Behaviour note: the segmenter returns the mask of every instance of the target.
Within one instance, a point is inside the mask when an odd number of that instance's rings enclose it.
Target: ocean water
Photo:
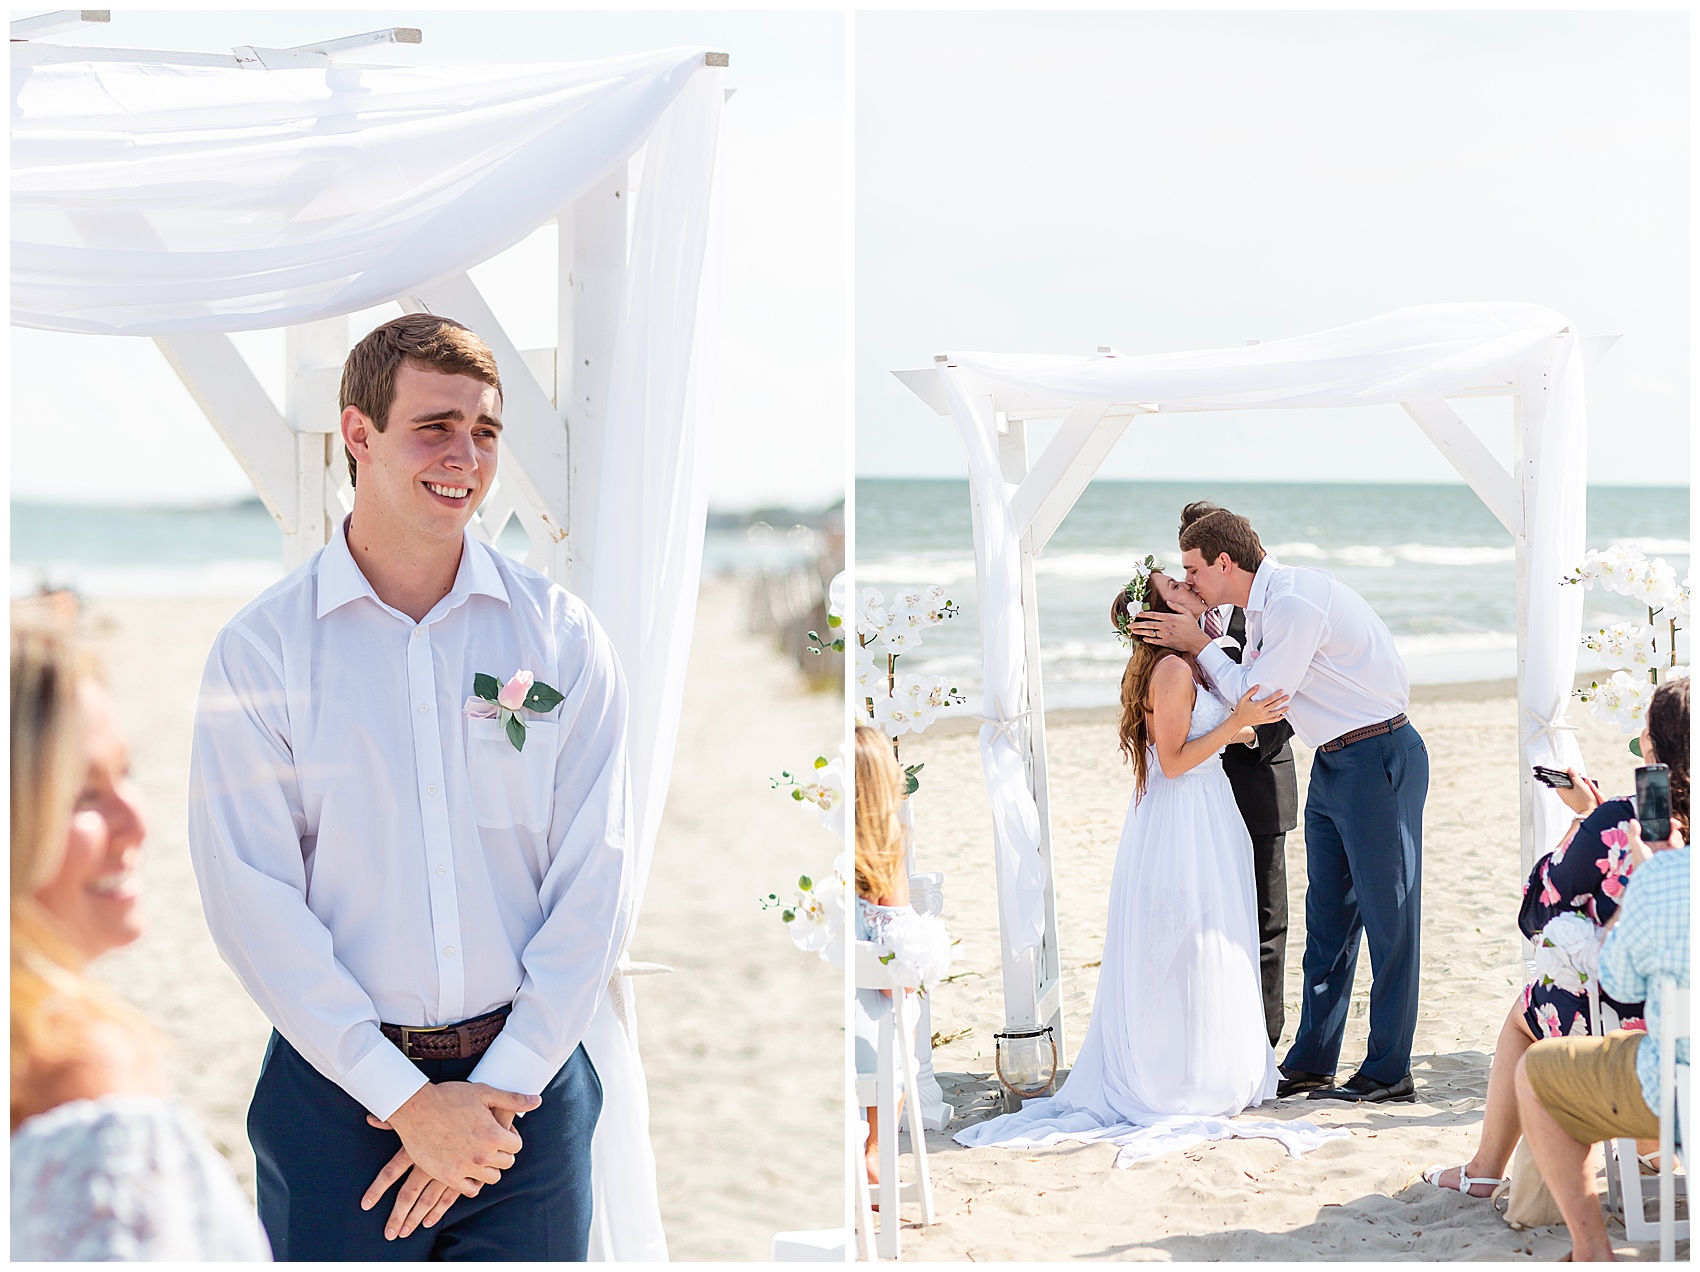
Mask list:
[[[90,597],[240,597],[256,595],[283,576],[283,534],[261,503],[252,500],[203,508],[123,508],[15,502],[11,506],[11,596],[29,595],[43,588],[68,587]],[[734,574],[758,568],[782,569],[808,560],[816,545],[816,531],[792,524],[795,518],[770,511],[774,523],[713,516],[704,544],[704,576]],[[498,544],[520,558],[526,550],[523,532],[515,540],[511,521]],[[820,514],[798,514],[818,525]]]
[[[1268,551],[1285,563],[1326,569],[1365,598],[1387,622],[1415,683],[1435,684],[1515,677],[1516,605],[1514,552],[1509,535],[1468,487],[1421,485],[1324,485],[1097,481],[1089,486],[1035,563],[1046,706],[1093,706],[1115,703],[1126,654],[1109,629],[1107,610],[1116,591],[1147,552],[1178,568],[1178,509],[1191,499],[1211,499],[1250,518]],[[923,646],[902,656],[899,670],[949,676],[978,711],[980,658],[969,496],[966,480],[859,479],[856,489],[856,575],[858,588],[943,583],[964,613],[925,633]],[[1595,487],[1589,490],[1587,547],[1627,543],[1670,562],[1680,579],[1689,572],[1688,489]],[[1585,593],[1585,628],[1645,616],[1645,609],[1597,587]],[[1581,670],[1597,668],[1581,650]]]

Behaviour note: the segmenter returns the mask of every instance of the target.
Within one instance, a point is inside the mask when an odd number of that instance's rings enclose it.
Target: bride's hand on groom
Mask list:
[[[1254,729],[1258,726],[1284,719],[1290,698],[1286,693],[1276,692],[1260,701],[1254,700],[1254,696],[1262,691],[1262,686],[1252,685],[1239,700],[1230,718],[1230,722],[1241,728],[1249,727]]]

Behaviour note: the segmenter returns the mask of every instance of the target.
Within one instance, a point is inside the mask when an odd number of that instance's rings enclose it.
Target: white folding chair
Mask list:
[[[1689,1109],[1689,1100],[1678,1097],[1677,1072],[1686,1088],[1689,1066],[1675,1064],[1675,1040],[1688,1035],[1687,989],[1677,989],[1672,978],[1663,978],[1653,991],[1660,996],[1660,1031],[1658,1039],[1661,1072],[1660,1129],[1660,1174],[1656,1177],[1642,1176],[1635,1139],[1620,1138],[1606,1142],[1605,1153],[1609,1206],[1621,1215],[1627,1239],[1632,1242],[1660,1241],[1661,1259],[1674,1258],[1674,1241],[1688,1239],[1688,1219],[1675,1219],[1676,1197],[1687,1198],[1686,1176],[1675,1177],[1674,1127]],[[1591,984],[1589,995],[1596,1036],[1620,1026],[1614,1011],[1599,999],[1597,985]],[[1652,1196],[1658,1199],[1658,1220],[1649,1217],[1647,1203]]]
[[[912,1038],[917,1018],[917,1002],[908,991],[915,988],[896,969],[885,948],[868,941],[856,941],[856,983],[858,990],[890,990],[893,1010],[881,1016],[876,1055],[876,1073],[857,1072],[858,1106],[876,1108],[880,1129],[880,1184],[870,1186],[871,1201],[880,1205],[876,1246],[878,1258],[899,1258],[902,1201],[918,1201],[923,1225],[936,1222],[924,1130],[920,1117],[920,1082]],[[900,1183],[898,1170],[899,1134],[898,1095],[903,1094],[905,1111],[916,1110],[915,1115],[900,1119],[908,1128],[910,1150],[914,1160],[915,1178],[907,1184]]]

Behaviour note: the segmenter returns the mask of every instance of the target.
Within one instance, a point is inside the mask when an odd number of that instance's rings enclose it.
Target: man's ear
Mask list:
[[[340,430],[345,445],[357,462],[363,464],[372,462],[370,434],[377,431],[368,417],[356,407],[350,405],[341,413]]]
[[[1229,555],[1225,552],[1219,554],[1219,556],[1213,566],[1224,573],[1228,573],[1232,571],[1234,567],[1234,563]]]

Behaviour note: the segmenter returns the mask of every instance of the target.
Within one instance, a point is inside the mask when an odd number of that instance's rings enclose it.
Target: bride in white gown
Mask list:
[[[1038,1145],[1070,1140],[1116,1142],[1118,1167],[1203,1140],[1233,1136],[1277,1138],[1294,1154],[1346,1133],[1296,1121],[1230,1122],[1241,1110],[1274,1098],[1279,1073],[1265,1030],[1259,969],[1252,845],[1220,760],[1220,751],[1256,725],[1281,718],[1288,698],[1283,693],[1229,707],[1213,695],[1193,659],[1132,641],[1133,649],[1123,680],[1121,742],[1135,769],[1136,787],[1114,865],[1100,977],[1088,1033],[1064,1085],[1054,1098],[1027,1101],[1019,1111],[967,1127],[954,1137],[965,1146]],[[1129,613],[1140,607],[1201,615],[1204,605],[1189,589],[1152,566],[1147,566],[1117,597],[1111,618],[1125,640]]]

